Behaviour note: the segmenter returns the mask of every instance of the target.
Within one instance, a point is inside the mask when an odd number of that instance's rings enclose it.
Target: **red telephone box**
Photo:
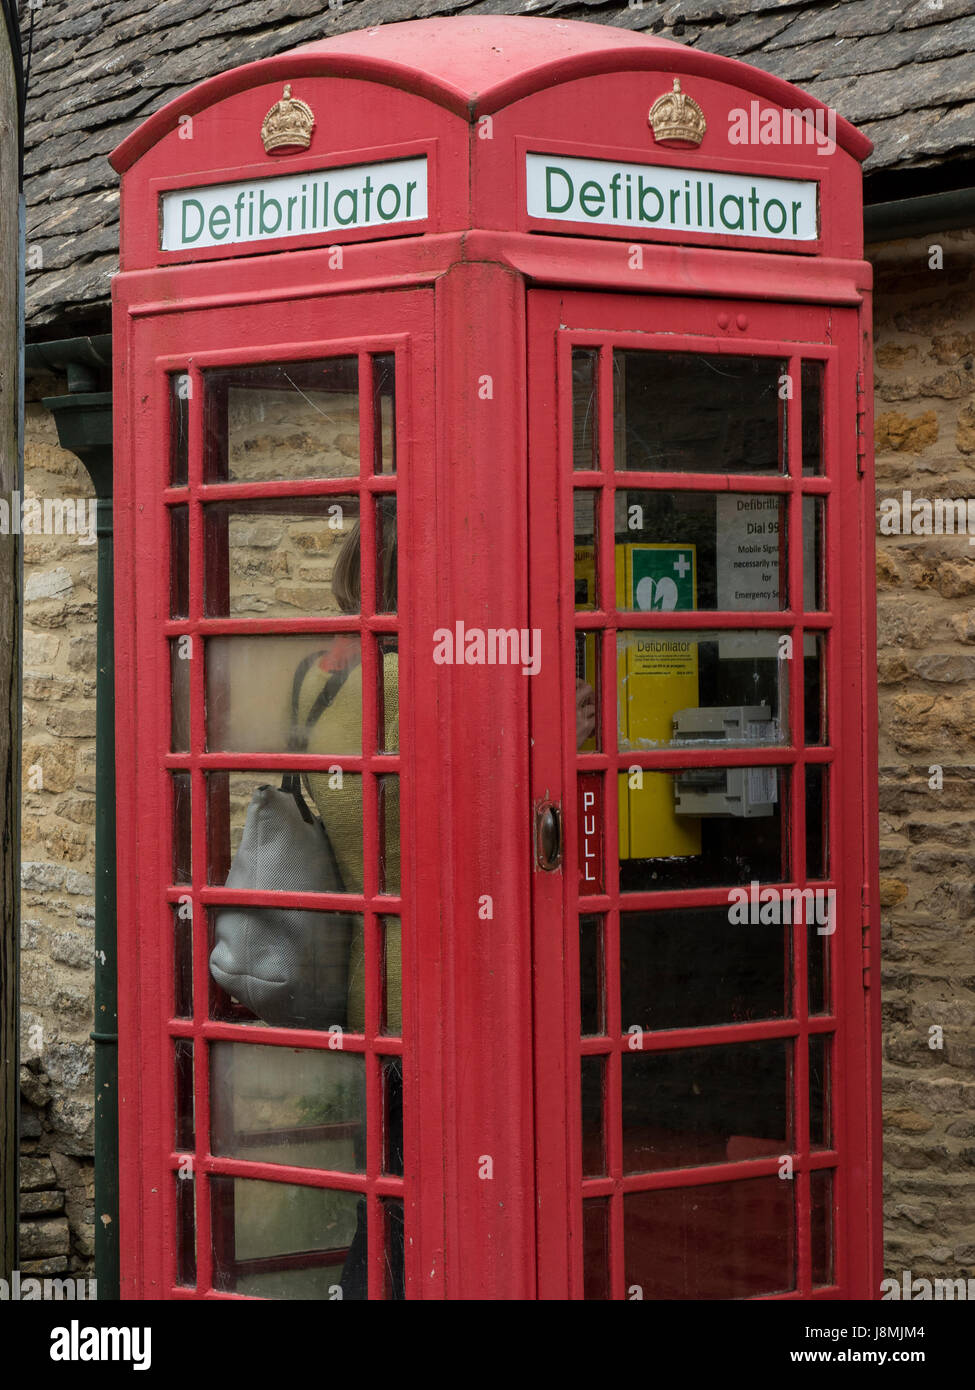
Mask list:
[[[112,156],[122,176],[122,269],[115,283],[122,1267],[125,1296],[140,1298],[866,1298],[880,1291],[880,1222],[875,702],[868,266],[862,260],[860,168],[870,142],[809,96],[751,66],[614,28],[529,18],[453,19],[384,26],[306,46],[208,80],[146,121]]]

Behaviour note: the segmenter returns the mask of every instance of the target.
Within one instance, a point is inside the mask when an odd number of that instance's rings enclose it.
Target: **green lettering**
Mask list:
[[[208,228],[211,239],[217,241],[222,240],[227,234],[231,220],[228,208],[222,205],[218,205],[211,211],[208,223]]]
[[[546,166],[546,212],[557,214],[567,211],[571,205],[574,194],[574,187],[571,179],[565,171],[555,166]],[[553,200],[552,181],[553,174],[563,179],[568,189],[568,193],[564,203],[557,207]]]
[[[579,190],[579,201],[585,214],[590,217],[598,216],[605,206],[605,193],[601,186],[594,181],[587,181]]]
[[[202,204],[197,199],[187,198],[182,201],[182,214],[181,243],[190,244],[196,241],[202,233],[205,223],[205,216]],[[194,208],[199,219],[196,231],[191,235],[187,228],[187,212],[190,207]]]

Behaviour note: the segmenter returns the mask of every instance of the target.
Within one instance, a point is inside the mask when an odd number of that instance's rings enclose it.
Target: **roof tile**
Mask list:
[[[49,0],[31,11],[35,32],[28,108],[27,167],[28,235],[44,256],[45,269],[28,277],[28,321],[32,328],[105,319],[117,231],[118,181],[103,155],[145,116],[197,82],[233,66],[286,50],[306,41],[383,22],[453,13],[550,15],[591,20],[669,38],[721,55],[738,57],[798,84],[863,126],[876,146],[866,169],[919,167],[972,148],[975,138],[975,0],[723,0],[647,0],[631,6],[616,0],[350,0],[331,10],[326,0]]]

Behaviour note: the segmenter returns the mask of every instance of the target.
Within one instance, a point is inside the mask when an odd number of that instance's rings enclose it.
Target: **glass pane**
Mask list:
[[[398,638],[394,635],[385,635],[377,639],[377,674],[379,686],[377,704],[378,729],[377,734],[377,753],[395,753],[399,751],[398,728]]]
[[[355,496],[329,497],[211,504],[204,508],[205,560],[204,602],[206,616],[289,618],[299,616],[336,616],[359,611],[359,501]]]
[[[382,1171],[387,1174],[403,1176],[403,1091],[402,1060],[397,1057],[383,1058],[381,1074],[383,1117],[382,1144]]]
[[[313,754],[357,755],[361,753],[361,662],[359,637],[352,634],[214,637],[206,639],[207,725],[208,749],[221,751],[266,752],[306,751]]]
[[[792,1147],[788,1089],[792,1044],[783,1039],[657,1052],[626,1052],[622,1060],[622,1112],[624,1172],[647,1172],[778,1155]]]
[[[387,1301],[399,1301],[405,1299],[405,1262],[404,1209],[402,1200],[394,1198],[384,1198],[381,1203],[384,1220],[384,1248],[385,1262],[384,1297]]]
[[[190,884],[192,880],[191,792],[191,774],[187,772],[172,772],[173,816],[173,884]]]
[[[818,932],[816,926],[809,926],[807,934],[807,966],[808,1010],[811,1015],[823,1014],[829,1012],[829,998],[828,994],[829,976],[829,946],[830,936]]]
[[[803,577],[804,607],[807,612],[823,611],[827,608],[825,530],[826,500],[818,497],[804,497],[802,501],[803,521],[803,559],[804,573]]]
[[[189,616],[189,530],[188,507],[184,505],[170,508],[170,617],[175,618],[185,618]]]
[[[361,1009],[362,980],[353,974],[356,942],[361,939],[362,917],[357,914],[242,906],[214,909],[211,914],[212,930],[209,970],[213,985],[212,1017],[233,1021],[256,1022],[275,1027],[338,1030],[352,1028],[353,1005]]]
[[[372,358],[375,457],[374,462],[374,473],[396,473],[395,365],[395,355],[390,353],[377,355]]]
[[[810,1141],[812,1149],[830,1148],[832,1142],[831,1127],[830,1035],[810,1034],[809,1039],[809,1107]]]
[[[803,475],[823,474],[823,385],[824,363],[816,360],[804,360],[801,369],[802,427],[802,449]]]
[[[401,926],[400,919],[393,917],[384,917],[380,919],[382,933],[383,967],[383,993],[380,1028],[384,1034],[396,1036],[402,1033],[402,979]]]
[[[176,1176],[177,1258],[176,1282],[182,1286],[194,1287],[196,1283],[196,1253],[195,1249],[196,1205],[196,1182],[191,1174]]]
[[[573,494],[574,528],[574,602],[576,611],[594,610],[599,607],[598,597],[599,593],[597,563],[598,510],[597,505],[598,495],[595,491],[576,489]]]
[[[623,1199],[625,1279],[626,1288],[640,1287],[644,1299],[665,1300],[741,1299],[795,1288],[795,1234],[794,1183],[773,1176],[736,1182],[626,1194]]]
[[[674,746],[719,744],[723,747],[758,747],[787,744],[789,740],[789,662],[780,658],[780,632],[632,630],[617,633],[618,691],[617,705],[619,750],[624,751]]]
[[[193,1068],[194,1045],[190,1039],[175,1039],[174,1046],[175,1101],[175,1146],[177,1150],[190,1151],[195,1145],[194,1083]]]
[[[252,812],[252,835],[273,836],[282,823],[291,827],[294,843],[307,842],[308,850],[300,865],[287,872],[275,861],[259,880],[263,891],[308,891],[362,893],[362,803],[361,774],[338,771],[306,774],[302,780],[303,798],[309,810],[322,816],[334,855],[341,887],[318,843],[322,833],[304,829],[292,795],[280,789],[285,773],[255,770],[239,771],[210,771],[207,775],[208,883],[225,885],[243,836],[248,814]],[[258,887],[257,867],[249,861],[239,864],[232,887]]]
[[[581,1034],[585,1036],[602,1035],[606,1032],[605,989],[605,978],[603,964],[603,917],[596,915],[580,916],[580,1002]]]
[[[171,752],[188,752],[190,743],[190,656],[194,640],[188,636],[170,639],[171,697]]]
[[[582,1056],[581,1061],[582,1132],[582,1172],[584,1177],[605,1175],[606,1169],[605,1136],[603,1115],[604,1111],[605,1058],[598,1056]]]
[[[174,981],[174,1016],[178,1018],[191,1018],[193,1014],[192,924],[191,920],[180,915],[188,910],[188,906],[178,905],[173,907]]]
[[[614,351],[614,424],[617,470],[754,474],[784,472],[787,458],[785,401],[779,398],[779,378],[787,372],[787,363],[775,358],[718,354],[660,352],[627,349]]]
[[[598,349],[578,348],[572,350],[572,385],[573,470],[593,470],[599,468],[598,451],[597,374]]]
[[[170,482],[172,486],[185,486],[188,481],[189,400],[192,388],[192,380],[188,372],[178,372],[169,374],[170,412],[170,446],[169,450],[170,464]]]
[[[804,723],[805,742],[810,745],[818,745],[826,742],[828,737],[826,666],[826,637],[822,634],[812,634],[807,632],[804,636]]]
[[[806,875],[808,879],[822,879],[828,877],[828,767],[823,764],[807,764],[805,771],[806,793],[805,818],[806,824]]]
[[[211,1179],[214,1273],[214,1289],[265,1298],[329,1300],[340,1290],[344,1299],[365,1299],[366,1202],[358,1193],[214,1175]]]
[[[378,810],[379,823],[378,830],[379,859],[378,872],[378,891],[382,894],[398,895],[401,889],[400,872],[400,788],[398,775],[390,774],[377,778]]]
[[[212,1153],[255,1161],[351,1173],[365,1171],[365,1060],[362,1055],[334,1050],[309,1050],[220,1041],[210,1044]]]
[[[610,1296],[609,1271],[609,1202],[604,1199],[591,1199],[583,1202],[583,1237],[584,1299],[589,1300],[608,1300]]]
[[[601,634],[596,632],[576,632],[575,637],[576,675],[576,745],[580,752],[599,751],[602,745],[600,705],[600,695],[602,687],[600,654],[601,650]]]
[[[577,784],[578,820],[579,894],[583,897],[604,892],[604,839],[603,774],[599,772],[583,772],[578,775]]]
[[[207,482],[340,477],[359,474],[359,406],[357,358],[345,358],[221,368],[205,371],[205,477]]]
[[[791,973],[791,931],[784,927],[766,926],[749,927],[729,920],[729,907],[707,907],[620,914],[620,940],[621,1020],[624,1033],[635,1025],[644,1031],[712,1026],[784,1017],[789,1009],[788,986]]]
[[[377,613],[396,613],[398,585],[397,564],[398,553],[397,540],[397,504],[395,494],[376,499],[375,529],[377,550],[377,560],[375,582],[375,608]]]
[[[813,1171],[810,1176],[811,1210],[811,1247],[812,1283],[814,1287],[829,1285],[835,1280],[833,1257],[833,1171],[828,1169]]]
[[[618,488],[615,495],[616,608],[631,611],[772,611],[787,608],[787,499],[781,495],[666,491]]]
[[[629,785],[638,779],[619,775],[619,842],[621,891],[628,892],[653,891],[782,881],[788,874],[788,772],[776,767],[728,768],[689,768],[676,773],[643,772],[641,786]]]

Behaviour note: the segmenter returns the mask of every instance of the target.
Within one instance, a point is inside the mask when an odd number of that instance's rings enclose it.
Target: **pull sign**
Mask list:
[[[536,866],[543,871],[552,872],[561,868],[563,853],[562,814],[560,804],[547,800],[536,803],[534,826]]]
[[[602,794],[603,778],[600,772],[581,773],[577,778],[578,795],[579,896],[589,896],[604,892],[603,873],[603,815]]]

